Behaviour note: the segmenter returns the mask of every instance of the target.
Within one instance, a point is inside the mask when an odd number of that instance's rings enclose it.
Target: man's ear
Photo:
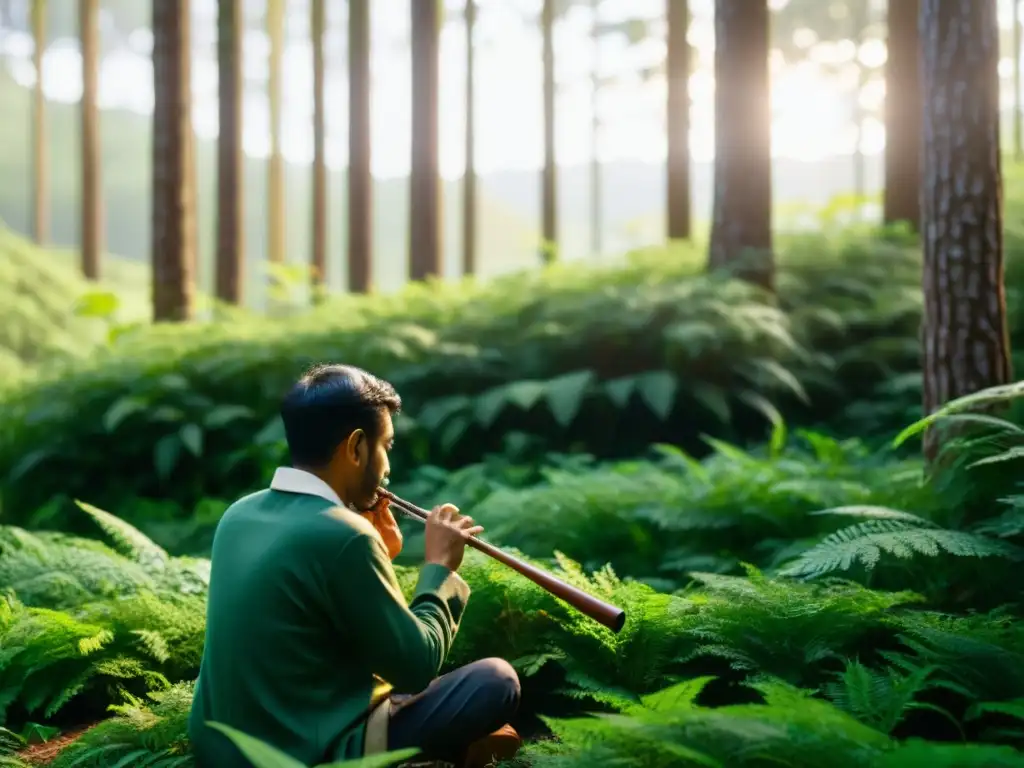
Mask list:
[[[348,437],[345,444],[345,455],[347,459],[357,464],[362,463],[363,453],[366,450],[367,440],[365,433],[362,429],[356,429]]]

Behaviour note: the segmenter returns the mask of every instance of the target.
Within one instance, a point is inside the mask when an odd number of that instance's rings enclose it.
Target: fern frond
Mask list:
[[[863,522],[834,532],[779,571],[780,576],[814,578],[839,570],[848,570],[859,562],[869,571],[878,564],[883,553],[909,560],[915,554],[933,557],[942,552],[963,557],[997,557],[1016,559],[1021,558],[1021,550],[1006,543],[962,531],[912,526],[901,520],[877,519]]]
[[[159,570],[165,567],[170,559],[167,552],[136,528],[115,515],[85,502],[75,499],[76,505],[90,516],[112,541],[115,549],[118,553],[150,570]]]

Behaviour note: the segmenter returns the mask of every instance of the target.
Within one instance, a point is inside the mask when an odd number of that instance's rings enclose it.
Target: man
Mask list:
[[[425,526],[425,557],[413,598],[407,606],[391,563],[402,547],[401,533],[379,489],[390,473],[388,454],[394,439],[392,417],[402,405],[391,385],[355,367],[332,365],[312,368],[286,395],[281,410],[292,467],[279,467],[269,488],[244,497],[231,506],[218,524],[212,547],[205,647],[188,728],[199,768],[246,768],[250,765],[225,736],[204,724],[217,721],[264,740],[308,766],[414,746],[426,756],[470,767],[513,754],[520,740],[507,723],[519,705],[519,681],[513,668],[501,659],[484,659],[437,678],[454,639],[469,596],[469,588],[458,574],[467,538],[483,529],[450,504],[433,508]]]

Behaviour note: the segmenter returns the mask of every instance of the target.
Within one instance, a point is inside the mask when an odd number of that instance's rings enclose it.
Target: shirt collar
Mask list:
[[[316,496],[342,507],[346,506],[334,490],[320,478],[309,472],[292,467],[277,467],[269,488],[273,490],[291,493]]]

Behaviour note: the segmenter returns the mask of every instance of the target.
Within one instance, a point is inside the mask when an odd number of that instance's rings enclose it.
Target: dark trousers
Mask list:
[[[520,697],[520,684],[516,672],[508,662],[497,658],[487,658],[466,665],[436,679],[421,693],[410,695],[395,695],[388,732],[388,749],[419,748],[425,758],[453,762],[459,761],[468,746],[508,723],[518,708]]]

